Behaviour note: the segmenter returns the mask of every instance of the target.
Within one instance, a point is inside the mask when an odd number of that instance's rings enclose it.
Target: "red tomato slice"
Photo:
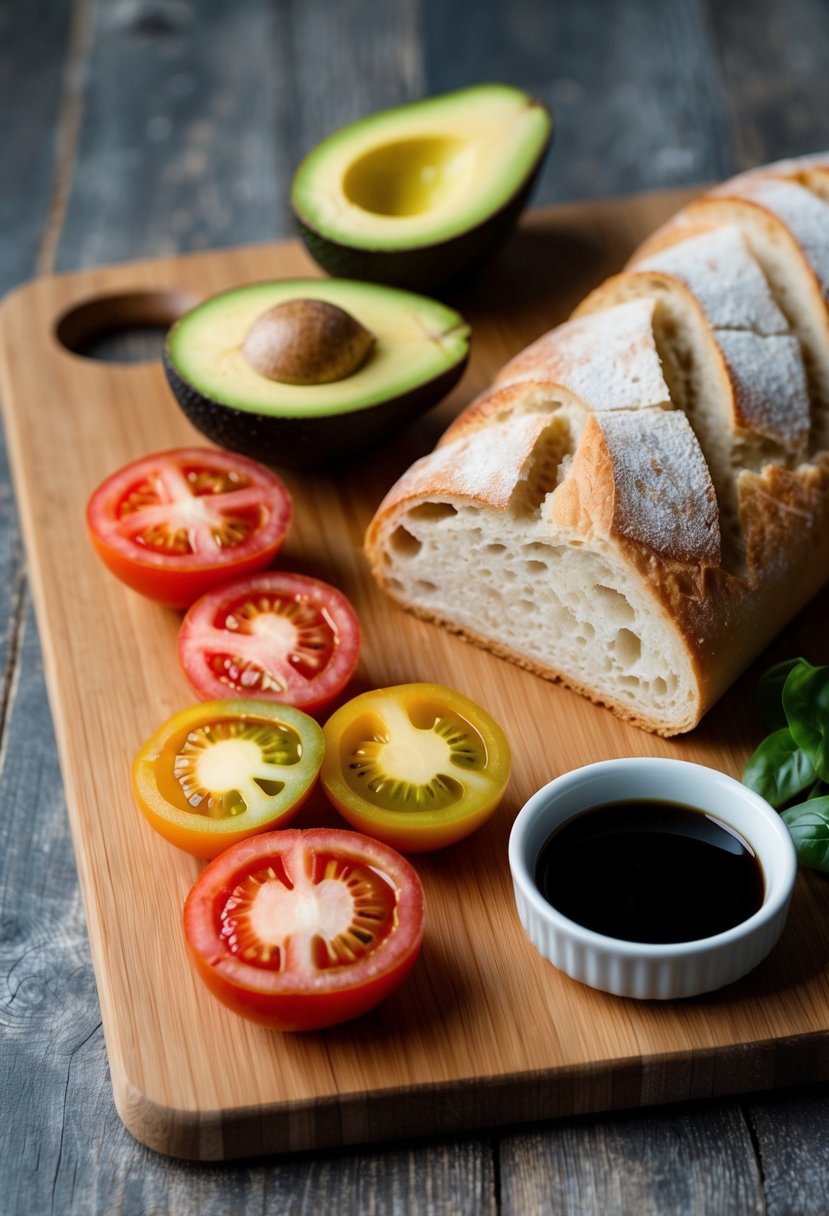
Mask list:
[[[286,830],[251,837],[225,851],[205,868],[191,890],[184,907],[184,933],[197,972],[215,996],[240,1015],[281,1031],[316,1029],[349,1020],[376,1006],[401,982],[416,960],[422,942],[425,906],[421,884],[411,865],[390,847],[354,832],[332,829]]]
[[[267,572],[232,582],[200,598],[185,615],[179,635],[179,658],[186,677],[199,697],[210,700],[235,695],[278,701],[312,712],[329,704],[351,678],[359,658],[360,630],[357,617],[347,598],[333,586],[307,576],[282,572]]]
[[[212,588],[234,577],[266,568],[282,545],[291,520],[292,502],[286,486],[276,474],[243,456],[214,449],[196,447],[170,450],[141,458],[115,472],[94,491],[87,506],[87,525],[92,542],[100,558],[119,579],[142,594],[172,606],[184,608]]]

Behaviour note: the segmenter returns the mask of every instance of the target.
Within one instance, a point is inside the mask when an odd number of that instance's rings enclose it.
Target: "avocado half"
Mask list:
[[[312,257],[330,273],[430,291],[476,268],[507,236],[528,198],[552,137],[553,119],[545,106],[512,86],[491,83],[403,105],[359,120],[327,138],[303,160],[293,180],[291,200],[299,231]]]
[[[293,279],[247,285],[210,297],[181,317],[170,329],[163,354],[163,365],[177,402],[196,428],[218,445],[276,465],[300,468],[318,467],[360,454],[444,398],[464,373],[469,351],[470,328],[457,312],[433,300],[390,287],[338,279]],[[376,338],[365,362],[353,373],[333,382],[312,385],[277,382],[255,371],[241,351],[253,323],[275,305],[297,300],[323,300],[345,310]]]

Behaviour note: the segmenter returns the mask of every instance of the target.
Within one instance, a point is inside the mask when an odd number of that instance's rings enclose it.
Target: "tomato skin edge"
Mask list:
[[[322,785],[328,799],[338,812],[354,830],[378,840],[406,854],[420,854],[438,851],[461,841],[481,827],[494,813],[502,800],[503,795],[501,791],[481,805],[475,813],[467,813],[463,819],[446,819],[443,823],[430,825],[426,832],[404,823],[405,813],[397,813],[397,822],[393,822],[392,813],[383,814],[357,810],[344,799],[339,798],[329,782]]]
[[[282,548],[283,540],[256,555],[232,565],[218,565],[190,571],[174,571],[128,559],[103,541],[88,522],[87,531],[94,550],[105,567],[123,584],[144,597],[169,608],[185,610],[199,598],[234,578],[247,576],[266,570]]]
[[[384,1001],[405,978],[420,955],[420,943],[394,971],[384,973],[371,983],[349,991],[311,995],[295,992],[274,1000],[252,992],[246,993],[226,981],[188,942],[188,952],[196,971],[213,996],[234,1013],[269,1029],[282,1032],[300,1032],[324,1029],[350,1021],[368,1012]]]
[[[293,822],[307,801],[313,789],[313,785],[290,806],[279,815],[258,827],[250,829],[241,829],[233,835],[220,835],[206,831],[200,833],[196,831],[178,832],[170,825],[170,821],[155,812],[149,804],[141,789],[138,776],[133,775],[133,789],[137,805],[149,824],[158,834],[175,847],[201,860],[210,861],[232,846],[254,835],[285,828]]]

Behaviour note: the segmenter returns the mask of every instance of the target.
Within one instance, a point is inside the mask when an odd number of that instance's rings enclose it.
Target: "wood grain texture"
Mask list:
[[[8,186],[0,192],[0,231],[5,235],[0,244],[0,291],[33,275],[54,207],[53,189],[63,130],[58,120],[64,88],[64,55],[71,39],[71,7],[46,0],[34,0],[26,4],[6,4],[0,7],[0,112],[5,116],[0,141],[4,178]],[[13,188],[25,182],[25,188]]]
[[[82,99],[83,117],[72,190],[57,258],[59,270],[122,260],[125,246],[135,257],[258,241],[293,230],[288,198],[291,176],[302,155],[333,130],[371,110],[409,100],[419,93],[420,77],[413,2],[368,7],[364,0],[335,4],[227,4],[219,0],[178,0],[174,3],[97,4],[91,14],[89,82]],[[356,44],[353,33],[371,20],[371,34]],[[343,59],[342,47],[353,43],[356,53]]]
[[[825,1097],[812,1093],[792,1095],[747,1103],[747,1119],[752,1131],[763,1179],[767,1216],[818,1216],[829,1211],[829,1103]]]
[[[375,589],[360,551],[361,532],[392,477],[513,352],[560,316],[580,279],[528,298],[523,278],[509,290],[529,247],[533,262],[566,231],[592,250],[591,275],[622,260],[637,237],[655,226],[678,200],[657,197],[535,214],[467,305],[478,343],[468,375],[446,404],[383,453],[337,475],[287,476],[296,501],[295,523],[279,565],[313,572],[343,588],[357,607],[366,637],[357,687],[439,678],[483,703],[507,727],[516,761],[510,794],[494,819],[464,846],[418,860],[430,913],[424,957],[404,990],[357,1024],[310,1036],[277,1036],[232,1018],[196,982],[188,982],[179,926],[181,905],[199,867],[152,834],[133,806],[129,785],[130,758],[161,720],[193,699],[172,663],[179,616],[129,593],[98,565],[78,525],[88,493],[110,470],[150,449],[190,441],[193,433],[172,402],[157,365],[118,367],[79,359],[58,346],[53,325],[74,304],[129,291],[174,291],[194,298],[262,274],[289,275],[310,269],[295,245],[222,252],[43,280],[13,297],[3,308],[3,397],[58,739],[118,1109],[137,1138],[162,1151],[207,1159],[418,1135],[504,1121],[669,1101],[804,1080],[803,1039],[827,1054],[826,940],[809,926],[827,922],[826,885],[803,876],[784,943],[756,973],[722,994],[670,1005],[621,1002],[573,983],[542,962],[524,938],[513,907],[505,846],[512,819],[525,798],[554,775],[596,758],[631,754],[684,756],[738,773],[753,741],[747,686],[741,686],[688,738],[671,742],[644,735],[588,703],[399,612]],[[302,813],[305,824],[334,821],[319,797]],[[71,467],[53,465],[53,449],[74,451]],[[219,1040],[228,1046],[217,1059],[210,1047]]]
[[[775,0],[718,0],[708,5],[710,23],[719,56],[721,72],[719,91],[736,169],[746,169],[756,164],[820,149],[827,143],[825,116],[829,100],[829,75],[826,71],[826,47],[829,40],[829,7],[820,0],[800,0],[782,5]]]
[[[481,6],[472,0],[446,4],[439,0],[423,0],[423,28],[427,85],[434,92],[493,77],[519,82],[551,107],[557,119],[553,153],[544,167],[535,196],[538,203],[658,188],[727,177],[733,168],[724,129],[717,74],[703,0],[676,0],[660,6],[649,0],[604,1],[588,4],[540,4],[532,0],[512,0],[511,4]],[[660,49],[649,56],[641,53],[645,45]],[[461,40],[456,32],[460,27],[467,31]]]
[[[294,96],[288,138],[295,164],[323,138],[366,114],[413,100],[423,95],[424,85],[418,25],[419,7],[415,0],[379,5],[368,0],[341,0],[335,5],[319,3],[286,5],[281,9],[286,19],[284,34],[289,42],[291,62],[297,65]]]
[[[631,187],[697,181],[717,174],[701,168],[697,174],[691,156],[651,157],[651,149],[676,149],[698,103],[707,144],[700,163],[742,166],[825,145],[826,10],[823,0],[709,0],[683,9],[692,68],[679,39],[664,77],[652,62],[663,55],[661,22],[638,21],[639,38],[626,38],[624,59],[608,74],[597,50],[609,54],[602,32],[612,0],[582,0],[560,19],[583,32],[563,48],[549,38],[551,5],[522,3],[518,11],[547,34],[534,46],[525,39],[521,56],[512,52],[512,39],[485,33],[498,27],[484,0],[445,35],[423,42],[432,0],[398,0],[378,7],[375,0],[349,5],[349,22],[338,22],[336,47],[326,34],[327,0],[303,0],[304,28],[322,32],[302,43],[300,59],[295,42],[284,60],[277,44],[245,61],[258,86],[246,88],[234,122],[224,125],[221,138],[257,144],[262,164],[293,140],[298,156],[307,137],[297,138],[296,123],[305,121],[309,135],[337,117],[399,99],[374,45],[376,29],[414,38],[407,47],[386,46],[391,61],[416,65],[400,96],[420,70],[422,88],[456,87],[473,79],[504,78],[535,91],[549,90],[560,118],[540,200],[610,194],[624,179]],[[5,464],[0,462],[0,593],[6,730],[13,729],[14,748],[0,741],[0,1092],[8,1116],[0,1139],[2,1206],[15,1214],[264,1210],[319,1213],[319,1189],[308,1180],[324,1177],[331,1210],[350,1211],[356,1154],[214,1168],[171,1161],[141,1148],[116,1120],[100,1030],[82,1042],[99,1015],[93,983],[74,984],[79,1038],[52,1033],[61,1002],[18,1001],[14,1034],[6,1034],[17,973],[28,976],[26,990],[48,987],[54,938],[92,976],[32,616],[30,616]],[[140,31],[130,75],[108,90],[109,115],[85,106],[104,67],[95,41],[106,34],[100,0],[10,0],[0,8],[4,241],[0,243],[0,292],[35,273],[38,250],[59,246],[64,269],[91,262],[98,228],[113,225],[106,256],[118,260],[196,246],[212,237],[203,218],[200,189],[215,197],[232,189],[230,151],[201,162],[174,193],[188,221],[151,204],[176,176],[188,129],[210,103],[210,62],[233,78],[234,64],[214,53],[223,19],[218,5],[200,4],[183,51],[193,90],[166,107],[171,136],[150,148],[132,117],[170,24],[183,10],[178,0],[106,0]],[[825,1174],[820,1177],[827,1096],[796,1096],[751,1101],[766,1120],[758,1141],[770,1211],[825,1212]],[[377,1211],[453,1211],[453,1195],[478,1194],[479,1162],[490,1157],[488,1140],[477,1138],[455,1155],[454,1143],[367,1155],[371,1182],[360,1198]],[[233,230],[224,240],[262,240],[289,231],[284,179],[280,175],[255,205],[236,209]],[[65,132],[75,105],[84,141],[83,173],[108,184],[109,198],[138,192],[146,206],[114,207],[101,184],[91,191],[77,172],[72,148],[58,149],[58,125]],[[708,1178],[704,1165],[678,1160],[668,1141],[658,1140],[679,1185],[694,1196],[690,1211],[707,1210]],[[284,42],[299,3],[245,0],[246,18]],[[566,236],[551,248],[546,280],[574,281],[582,251]],[[50,935],[39,934],[26,897],[30,884],[53,895]],[[89,19],[89,40],[79,39],[70,61],[63,56],[69,24]],[[592,1152],[594,1119],[569,1124],[569,1136]],[[113,133],[133,130],[144,167],[142,175]],[[61,241],[63,202],[74,202],[72,231]],[[542,272],[527,254],[525,270],[536,290]],[[509,1160],[498,1164],[501,1190],[509,1188]],[[39,847],[23,848],[18,840],[34,833]],[[629,1132],[627,1120],[610,1121],[624,1138]],[[698,99],[687,92],[694,77],[704,92]],[[57,115],[62,80],[72,84]],[[287,107],[271,101],[273,92],[290,98]],[[29,782],[42,796],[32,809]],[[57,180],[67,197],[49,197]],[[482,1211],[497,1203],[495,1185]],[[615,79],[613,103],[602,97]],[[749,1144],[740,1142],[749,1162],[755,1159]]]
[[[70,1210],[57,1197],[66,1156],[65,1130],[80,1123],[75,1112],[89,1108],[89,1085],[80,1101],[75,1087],[81,1063],[97,1045],[106,1105],[113,1111],[97,997],[34,618],[26,583],[19,526],[12,498],[4,436],[0,442],[0,715],[0,1089],[4,1111],[0,1151],[0,1182],[3,1211],[18,1213]],[[0,153],[6,185],[0,196],[0,285],[3,290],[36,273],[58,213],[56,188],[67,132],[59,117],[66,88],[66,55],[73,39],[70,6],[35,2],[24,5],[4,5],[0,14],[0,105],[6,119],[0,127]]]
[[[125,248],[138,256],[261,240],[288,224],[287,213],[282,214],[293,165],[293,148],[276,133],[289,127],[290,49],[275,28],[275,11],[264,2],[230,6],[219,0],[178,0],[166,3],[95,3],[88,16],[90,49],[84,67],[86,84],[79,101],[82,119],[68,204],[57,255],[58,270],[123,260]]]
[[[724,1213],[764,1214],[764,1206],[760,1172],[752,1156],[749,1129],[736,1106],[710,1106],[704,1111],[679,1107],[663,1114],[624,1115],[615,1119],[564,1121],[549,1131],[503,1136],[500,1146],[501,1179],[501,1211],[504,1216],[540,1216],[553,1211],[558,1216],[592,1216],[596,1213],[634,1213],[638,1216],[659,1216],[660,1212],[681,1216],[720,1216]]]

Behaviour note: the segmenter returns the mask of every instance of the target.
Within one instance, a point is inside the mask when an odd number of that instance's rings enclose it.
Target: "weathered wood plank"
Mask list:
[[[64,82],[65,51],[70,38],[71,6],[46,0],[32,0],[28,3],[0,5],[0,115],[0,163],[3,167],[3,185],[0,196],[0,295],[35,273],[42,236],[48,224],[57,157],[60,153],[62,131],[57,123]]]
[[[501,1211],[504,1216],[538,1216],[555,1211],[556,1216],[623,1216],[632,1212],[639,1216],[721,1216],[725,1211],[747,1216],[765,1211],[761,1183],[746,1122],[736,1104],[672,1109],[658,1112],[588,1120],[570,1120],[538,1132],[525,1132],[503,1137],[500,1144]]]
[[[287,1216],[316,1216],[332,1213],[384,1216],[388,1213],[437,1216],[495,1216],[494,1168],[491,1153],[483,1154],[475,1140],[359,1154],[307,1155],[288,1161],[247,1163],[243,1166],[206,1166],[163,1158],[135,1143],[122,1126],[112,1107],[100,1034],[76,1051],[66,1097],[67,1105],[82,1100],[85,1118],[66,1123],[53,1185],[44,1167],[43,1183],[28,1196],[21,1190],[21,1206],[13,1209],[15,1216],[41,1216],[49,1210],[60,1216],[79,1216],[86,1213],[197,1213],[201,1216],[225,1216],[229,1213],[263,1212]]]
[[[397,0],[392,4],[379,4],[374,0],[337,0],[336,5],[319,0],[309,3],[296,0],[281,11],[290,10],[289,34],[294,71],[291,122],[288,137],[294,165],[323,138],[363,115],[411,100],[423,94],[423,70],[418,34],[418,0]]]
[[[551,106],[558,122],[554,144],[537,188],[536,201],[542,203],[680,185],[727,176],[732,167],[719,88],[719,76],[701,0],[680,0],[659,6],[650,0],[598,0],[585,4],[540,4],[533,0],[483,5],[473,0],[423,0],[424,73],[427,91],[435,92],[495,77],[523,86]]]
[[[358,115],[413,97],[420,90],[414,0],[388,7],[357,0],[342,4],[300,3],[227,5],[221,0],[126,0],[96,7],[76,169],[58,259],[61,270],[142,256],[260,241],[292,231],[288,199],[292,172],[300,157],[322,137]]]
[[[746,1104],[746,1115],[752,1130],[762,1172],[768,1216],[824,1216],[829,1209],[829,1097],[824,1093],[809,1093],[766,1098]]]
[[[86,1101],[69,1100],[74,1056],[99,1034],[100,1019],[48,706],[44,689],[34,617],[28,610],[16,660],[8,714],[3,726],[0,779],[0,1006],[2,1091],[7,1111],[0,1146],[0,1177],[3,1187],[3,1209],[17,1215],[63,1209],[52,1206],[53,1187],[61,1166],[66,1129],[74,1125],[88,1129]]]
[[[58,269],[128,260],[138,256],[266,240],[286,226],[284,200],[290,176],[290,156],[283,133],[288,127],[292,71],[285,39],[278,33],[273,7],[260,1],[231,6],[220,0],[123,0],[94,7],[82,105],[82,125],[68,207],[57,258]]]
[[[35,625],[27,604],[19,528],[11,491],[4,440],[0,440],[0,737],[0,1092],[6,1114],[0,1144],[1,1207],[10,1212],[49,1211],[54,1167],[60,1156],[66,1064],[77,1044],[100,1023],[48,705],[45,697]],[[35,1],[25,5],[6,5],[0,11],[0,152],[5,186],[0,194],[0,295],[35,273],[54,206],[56,169],[66,131],[58,119],[71,26],[71,6]]]
[[[733,149],[736,168],[746,168],[782,157],[826,149],[829,140],[825,118],[829,104],[829,72],[827,68],[827,47],[829,43],[829,6],[822,0],[755,0],[748,6],[740,0],[708,0],[709,17],[718,48],[722,78],[720,94],[728,122],[728,141]]]

